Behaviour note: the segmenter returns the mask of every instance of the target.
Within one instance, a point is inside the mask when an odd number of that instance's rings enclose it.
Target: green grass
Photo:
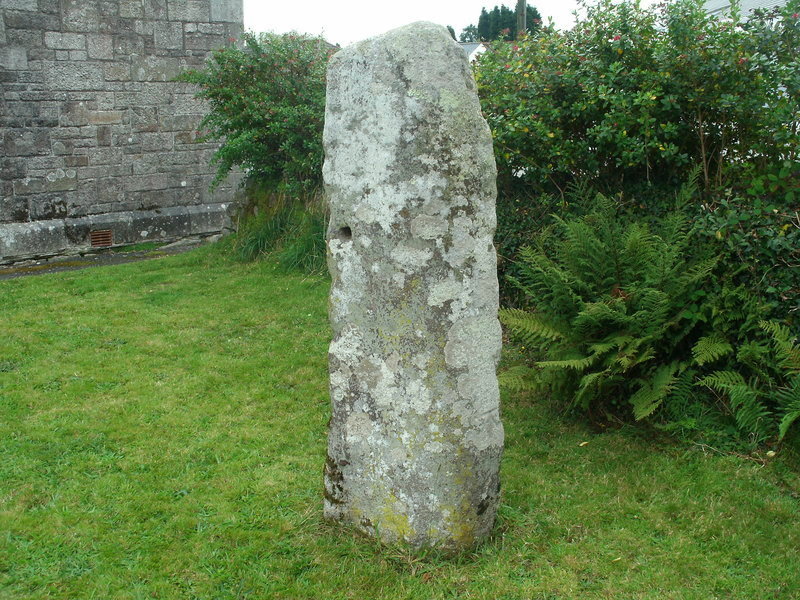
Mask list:
[[[180,256],[0,282],[0,599],[241,599],[423,599],[454,598],[508,599],[626,598],[679,599],[783,599],[800,597],[800,481],[785,448],[769,463],[651,439],[629,428],[600,434],[556,415],[546,403],[523,396],[503,399],[507,438],[503,469],[504,494],[495,537],[473,552],[453,560],[385,548],[321,521],[321,480],[328,417],[326,280],[287,274],[264,262],[238,264],[207,248]]]
[[[327,226],[327,208],[320,193],[301,198],[295,198],[282,194],[276,194],[255,184],[245,190],[248,208],[240,214],[237,233],[230,242],[234,255],[245,262],[264,258],[278,265],[284,270],[320,275],[326,271],[325,231]]]

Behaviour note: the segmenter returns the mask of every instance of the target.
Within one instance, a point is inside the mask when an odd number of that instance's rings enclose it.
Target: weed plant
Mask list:
[[[239,227],[233,243],[234,254],[241,260],[246,261],[268,258],[287,270],[295,270],[306,273],[324,273],[326,266],[326,254],[325,237],[327,222],[327,214],[321,194],[315,193],[298,199],[285,193],[276,193],[251,183],[247,191],[248,202],[239,219]]]

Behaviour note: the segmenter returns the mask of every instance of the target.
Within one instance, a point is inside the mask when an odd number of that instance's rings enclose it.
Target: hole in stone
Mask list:
[[[338,238],[344,241],[348,241],[352,239],[352,231],[349,226],[345,226],[338,229],[337,236]]]

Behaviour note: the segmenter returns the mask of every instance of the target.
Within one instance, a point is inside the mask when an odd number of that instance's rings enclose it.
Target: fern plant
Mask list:
[[[775,321],[762,321],[758,326],[770,336],[768,342],[752,341],[742,345],[736,353],[737,370],[717,370],[699,380],[698,385],[705,386],[726,397],[735,420],[742,431],[761,441],[777,433],[779,440],[784,438],[791,425],[800,417],[800,348],[789,328]],[[705,338],[700,340],[693,350],[696,359],[713,360],[724,354],[733,353],[733,348],[721,339],[710,341]],[[743,371],[749,373],[751,377],[745,378]]]
[[[662,230],[656,233],[644,224],[621,220],[614,202],[599,195],[594,212],[578,218],[557,219],[557,238],[521,250],[517,276],[510,281],[528,297],[530,310],[502,309],[499,317],[509,330],[538,356],[534,368],[528,370],[530,387],[551,390],[571,406],[590,411],[598,408],[631,414],[638,420],[651,416],[670,397],[694,393],[691,385],[681,385],[692,362],[690,351],[700,337],[707,317],[702,309],[692,309],[696,296],[715,265],[715,258],[691,252],[694,232],[685,216],[677,212],[664,219]],[[514,372],[515,385],[520,386],[520,370]]]

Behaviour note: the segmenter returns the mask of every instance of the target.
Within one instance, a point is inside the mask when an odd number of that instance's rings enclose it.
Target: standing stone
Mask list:
[[[494,523],[499,494],[499,465],[503,447],[496,368],[501,348],[495,251],[492,243],[495,226],[496,173],[490,131],[483,118],[466,54],[442,27],[427,23],[416,23],[338,51],[329,65],[324,141],[326,154],[324,174],[331,214],[327,237],[332,283],[329,312],[334,336],[330,348],[330,390],[333,407],[325,472],[325,517],[344,521],[385,542],[458,551],[486,538]]]

